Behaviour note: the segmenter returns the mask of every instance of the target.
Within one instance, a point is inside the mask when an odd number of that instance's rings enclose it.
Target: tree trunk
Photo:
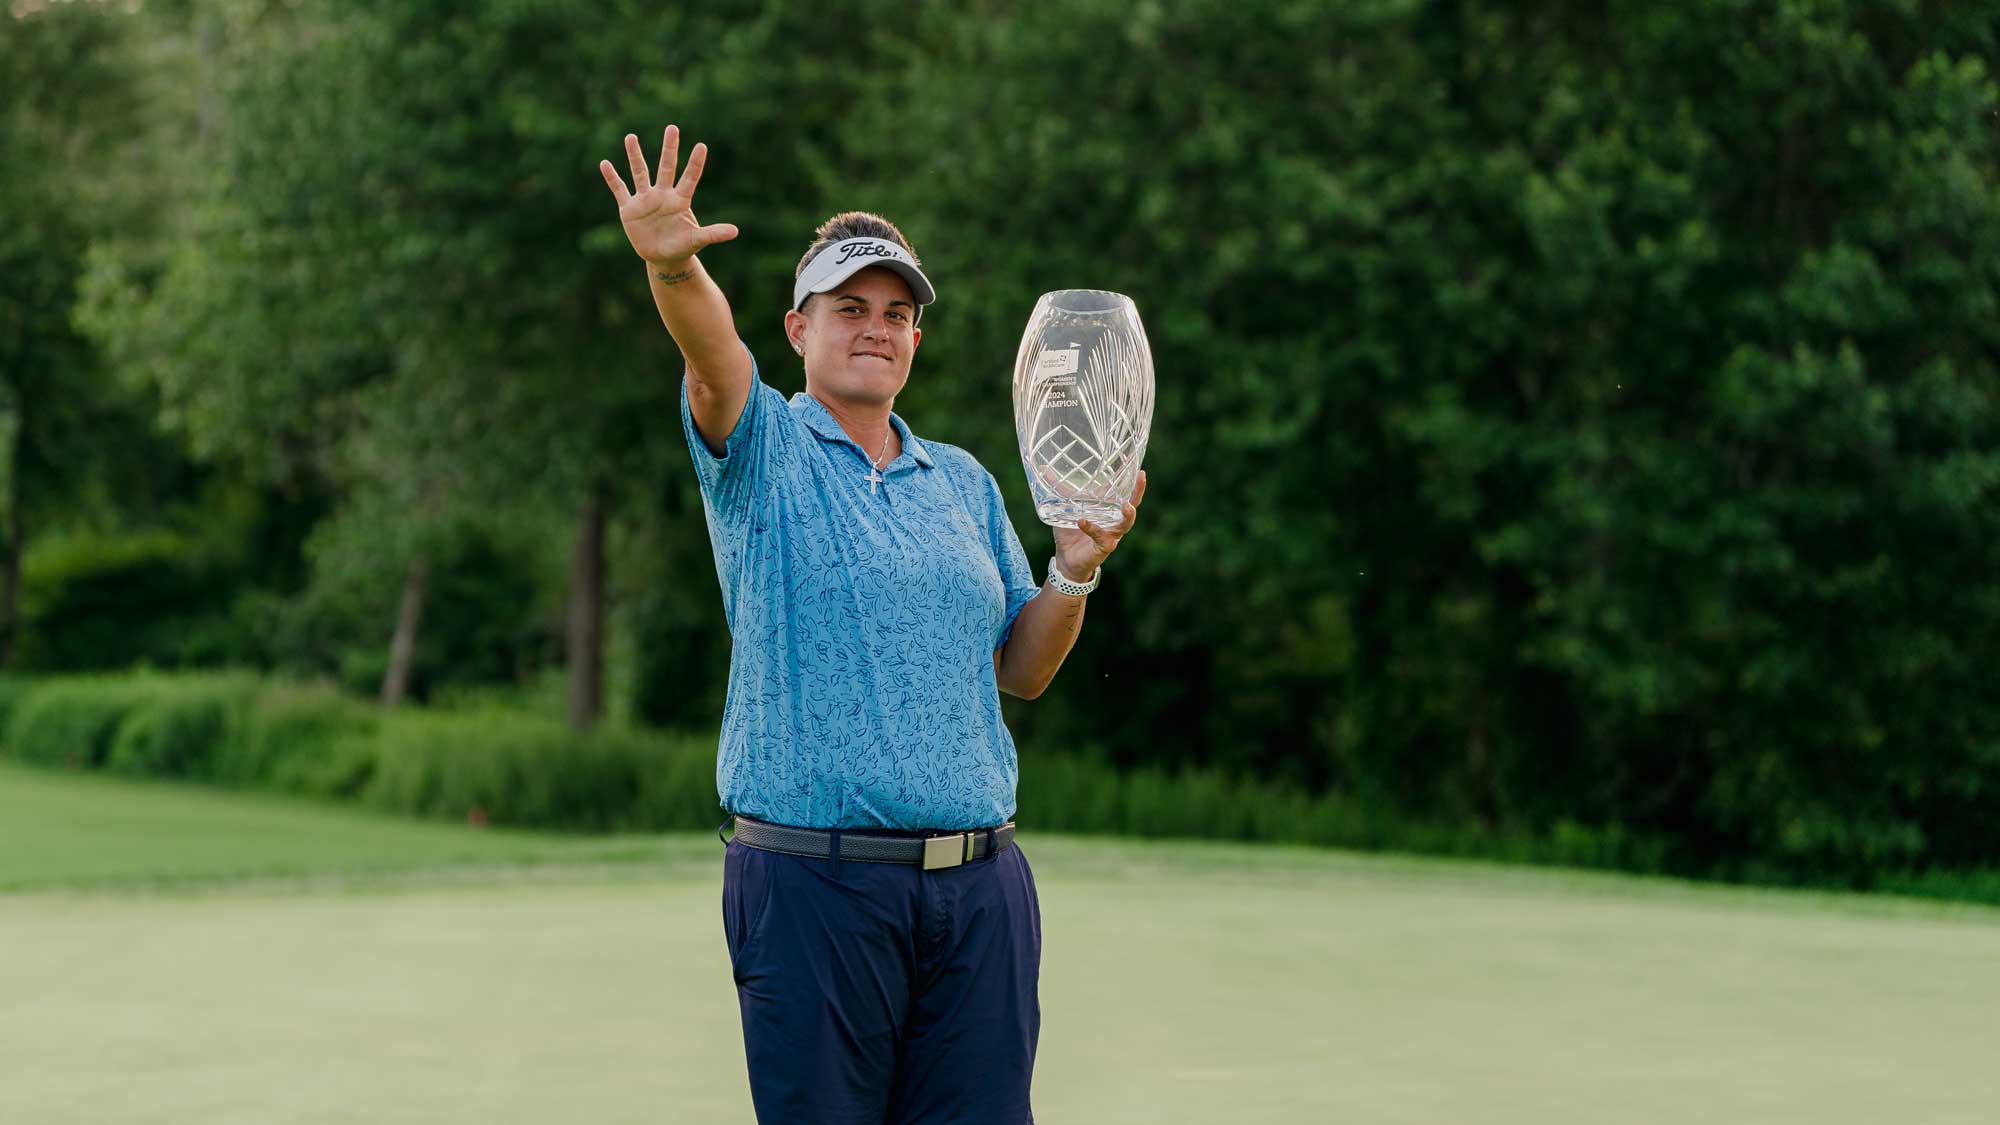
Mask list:
[[[600,496],[594,489],[585,495],[572,557],[572,584],[568,624],[569,716],[572,727],[578,730],[590,729],[601,713],[604,634],[604,515]]]
[[[381,688],[381,701],[384,707],[395,707],[406,698],[427,588],[428,562],[426,555],[419,554],[411,560],[408,568],[389,660]]]
[[[22,565],[23,550],[21,522],[17,513],[10,515],[4,562],[4,626],[0,626],[0,668],[11,670],[15,665],[19,632],[19,593]]]
[[[5,585],[0,594],[0,653],[0,668],[11,670],[16,665],[19,634],[19,591],[23,556],[24,534],[18,478],[20,438],[25,429],[21,397],[17,392],[11,395],[13,412],[12,424],[4,435],[4,494],[0,494],[0,505],[4,505],[4,526],[0,526],[0,535],[4,535],[4,575],[0,580]]]

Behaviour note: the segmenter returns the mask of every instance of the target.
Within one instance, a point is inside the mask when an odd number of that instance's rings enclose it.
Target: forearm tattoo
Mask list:
[[[694,276],[695,272],[692,267],[677,273],[669,273],[656,270],[656,277],[664,284],[670,286],[679,284],[689,280]]]

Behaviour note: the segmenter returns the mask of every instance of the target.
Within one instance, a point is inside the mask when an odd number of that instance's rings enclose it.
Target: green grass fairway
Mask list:
[[[1021,839],[1040,882],[1046,943],[1036,1113],[1045,1122],[1687,1123],[1991,1122],[1999,1105],[2000,911],[1877,898],[1756,892],[1586,874],[1297,850],[1052,838],[1028,829]],[[266,799],[0,768],[0,920],[0,1122],[206,1122],[751,1122],[740,1035],[719,920],[719,844],[702,836],[576,841],[398,822]]]
[[[54,886],[169,886],[244,877],[349,877],[403,873],[449,867],[635,860],[659,853],[659,838],[591,839],[538,833],[473,831],[462,827],[393,819],[334,805],[155,782],[135,782],[102,775],[46,771],[0,761],[0,891]]]

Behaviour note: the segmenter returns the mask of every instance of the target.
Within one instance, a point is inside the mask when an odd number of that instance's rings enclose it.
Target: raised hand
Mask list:
[[[620,220],[634,250],[649,263],[662,267],[677,268],[706,246],[736,238],[739,229],[733,224],[700,225],[691,211],[691,201],[702,174],[707,154],[706,145],[696,143],[677,185],[673,181],[677,165],[679,136],[677,126],[668,125],[665,130],[657,184],[649,173],[638,138],[627,133],[624,142],[633,181],[630,191],[610,160],[600,161],[599,169],[618,202]]]
[[[1119,525],[1109,529],[1103,528],[1088,520],[1080,520],[1076,528],[1053,527],[1058,561],[1065,575],[1074,581],[1087,582],[1096,569],[1117,547],[1125,534],[1131,530],[1147,487],[1146,473],[1141,470],[1130,500],[1122,506],[1122,518]]]

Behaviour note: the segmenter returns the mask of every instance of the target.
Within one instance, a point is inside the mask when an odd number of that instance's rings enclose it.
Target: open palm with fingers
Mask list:
[[[679,133],[676,125],[665,128],[657,185],[649,172],[638,137],[629,133],[623,138],[633,182],[630,191],[610,160],[600,161],[599,169],[618,202],[620,220],[633,248],[643,260],[658,266],[677,267],[707,246],[735,238],[739,230],[731,223],[700,225],[691,209],[692,198],[701,178],[707,155],[706,145],[696,143],[677,184],[673,182],[678,160]]]

